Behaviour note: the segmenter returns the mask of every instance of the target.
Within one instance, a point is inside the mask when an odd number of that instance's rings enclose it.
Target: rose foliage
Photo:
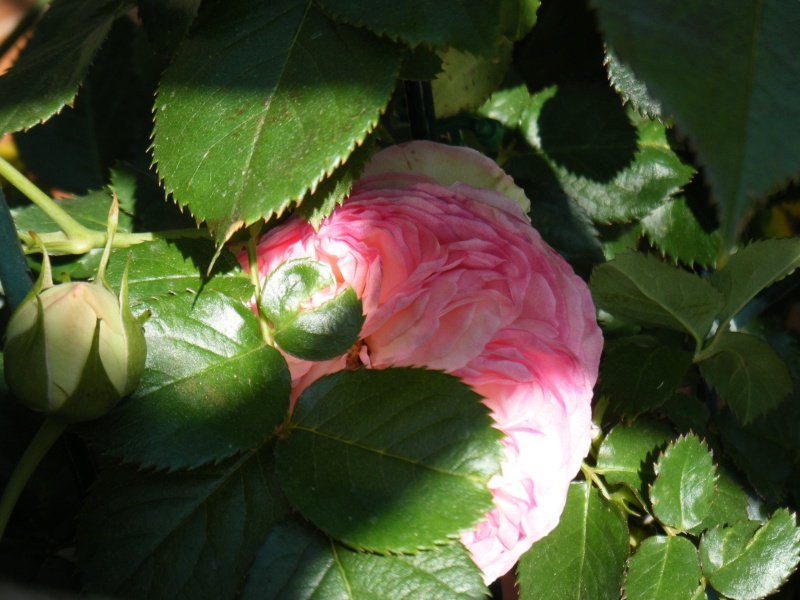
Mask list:
[[[800,497],[800,229],[800,2],[789,0],[692,1],[576,0],[61,0],[0,2],[0,19],[11,12],[22,25],[0,23],[0,142],[0,483],[0,597],[16,597],[39,585],[59,594],[157,600],[457,600],[794,598],[800,589],[800,534],[795,515]],[[11,318],[45,268],[41,248],[48,249],[57,286]],[[103,409],[45,417],[29,408],[65,408],[74,394]],[[97,283],[125,293],[124,315]]]

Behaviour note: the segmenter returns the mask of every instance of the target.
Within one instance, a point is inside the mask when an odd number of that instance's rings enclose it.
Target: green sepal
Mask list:
[[[20,308],[26,305],[29,301],[36,301],[37,318],[34,326],[25,333],[20,341],[22,346],[3,353],[4,373],[10,388],[17,389],[34,387],[32,396],[44,400],[44,405],[32,406],[25,403],[30,409],[44,412],[48,412],[48,404],[50,381],[49,371],[41,374],[31,372],[31,364],[47,365],[46,337],[45,339],[43,306],[38,294],[32,290],[21,304]],[[34,290],[42,281],[41,273]]]
[[[122,395],[126,395],[134,391],[143,373],[145,365],[147,352],[146,341],[140,324],[130,309],[129,301],[128,278],[130,259],[130,254],[123,272],[118,299],[120,308],[120,319],[123,326],[126,349],[126,369],[125,388]]]
[[[80,422],[95,419],[105,414],[118,403],[122,397],[110,379],[100,357],[100,330],[101,320],[97,319],[91,346],[78,385],[67,400],[54,413],[58,418],[70,422]]]

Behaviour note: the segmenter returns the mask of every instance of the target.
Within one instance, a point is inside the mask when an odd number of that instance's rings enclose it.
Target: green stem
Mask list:
[[[103,247],[107,239],[107,233],[87,229],[89,235],[88,244],[82,241],[77,243],[61,232],[39,234],[38,236],[52,254],[79,254],[84,253],[93,248]],[[210,239],[210,235],[206,229],[178,229],[153,232],[131,233],[117,232],[113,239],[112,248],[124,248],[141,243],[163,239],[194,238]],[[39,252],[39,248],[28,233],[18,232],[20,238],[26,246],[26,253],[32,253]]]
[[[255,295],[257,299],[257,304],[260,304],[261,284],[258,269],[258,261],[255,237],[251,237],[247,242],[248,262],[250,279],[255,289]],[[270,327],[263,315],[262,316],[260,306],[257,312],[257,316],[262,337],[267,345],[274,346],[274,337]]]
[[[43,192],[7,161],[0,156],[0,175],[48,215],[71,240],[82,242],[89,244],[92,232],[74,219],[51,198]],[[88,251],[93,246],[89,245],[83,252]]]
[[[48,451],[67,427],[67,423],[52,416],[48,416],[18,462],[0,498],[0,540],[2,540],[8,521],[20,495],[34,471]]]

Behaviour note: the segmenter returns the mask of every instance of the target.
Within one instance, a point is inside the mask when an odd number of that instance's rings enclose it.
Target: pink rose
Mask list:
[[[350,284],[362,300],[365,317],[360,360],[368,367],[423,366],[453,373],[483,396],[498,428],[506,434],[502,471],[488,482],[496,505],[474,529],[460,536],[488,583],[511,569],[521,555],[557,525],[569,485],[590,445],[592,388],[596,380],[602,341],[588,287],[541,238],[524,215],[528,200],[511,179],[492,161],[472,150],[416,141],[382,151],[373,158],[348,200],[321,224],[318,232],[296,216],[268,233],[258,244],[259,272],[263,278],[288,259],[309,258],[331,265],[339,290]],[[293,400],[315,379],[345,368],[345,357],[323,362],[307,362],[286,355],[293,379]]]

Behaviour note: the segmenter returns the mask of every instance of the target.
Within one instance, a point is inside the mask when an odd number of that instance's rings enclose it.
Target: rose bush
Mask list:
[[[386,149],[375,156],[345,202],[315,230],[297,216],[266,234],[258,244],[258,271],[263,278],[289,259],[309,258],[331,266],[336,286],[319,292],[315,304],[350,285],[361,299],[366,318],[361,334],[360,361],[368,368],[422,366],[455,374],[484,397],[498,428],[505,434],[502,471],[488,482],[496,505],[477,526],[460,537],[489,583],[509,570],[524,551],[554,528],[563,509],[568,486],[588,450],[591,436],[591,400],[603,340],[595,319],[595,310],[587,286],[541,238],[525,216],[526,196],[494,162],[471,150],[424,142],[415,142]],[[292,375],[293,399],[316,378],[346,368],[347,356],[323,362],[304,361],[286,355]]]

